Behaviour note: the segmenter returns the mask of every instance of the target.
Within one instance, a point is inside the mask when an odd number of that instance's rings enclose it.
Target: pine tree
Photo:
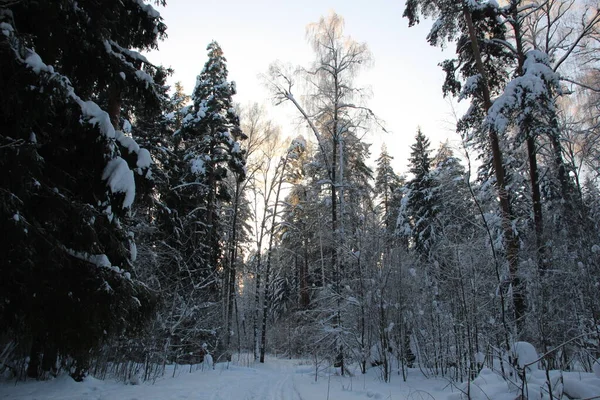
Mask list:
[[[149,152],[138,145],[122,128],[120,114],[123,103],[134,109],[144,106],[158,110],[162,99],[153,78],[159,70],[133,49],[150,50],[166,32],[160,16],[151,6],[133,0],[104,2],[63,0],[54,2],[9,2],[0,6],[0,19],[4,33],[0,38],[0,112],[1,168],[5,171],[0,182],[1,230],[10,236],[3,243],[3,260],[0,266],[0,323],[3,340],[19,342],[17,358],[31,357],[27,372],[30,377],[42,377],[54,369],[59,354],[65,362],[71,358],[73,377],[80,380],[86,373],[89,361],[102,342],[141,329],[152,307],[152,296],[130,272],[135,252],[131,236],[127,230],[127,214],[132,206],[136,190],[135,179],[145,175],[151,162]]]

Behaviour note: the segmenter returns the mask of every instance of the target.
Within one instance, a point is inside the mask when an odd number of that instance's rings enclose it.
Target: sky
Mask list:
[[[265,104],[271,115],[282,127],[285,134],[292,137],[302,134],[309,135],[297,122],[298,114],[291,103],[275,107],[259,76],[267,71],[269,64],[277,60],[294,65],[308,66],[314,57],[305,37],[306,26],[333,11],[345,19],[345,33],[357,41],[367,43],[373,55],[373,66],[360,74],[357,80],[358,86],[371,88],[372,96],[367,105],[383,120],[388,133],[376,129],[363,139],[371,144],[372,160],[376,159],[384,142],[394,159],[393,165],[397,172],[406,172],[410,150],[418,125],[430,139],[434,150],[447,138],[456,146],[460,146],[460,138],[454,131],[454,119],[450,102],[442,96],[443,73],[438,63],[453,56],[453,45],[444,51],[430,46],[425,39],[432,22],[428,21],[409,29],[407,20],[402,17],[404,2],[400,0],[343,1],[331,0],[305,0],[299,1],[277,0],[204,0],[169,0],[166,8],[157,7],[167,26],[168,38],[159,44],[159,50],[148,54],[150,62],[172,67],[175,71],[169,82],[181,81],[187,94],[192,93],[196,78],[207,59],[206,46],[214,39],[220,44],[228,63],[229,79],[236,81],[238,93],[233,100],[244,105],[254,102]]]

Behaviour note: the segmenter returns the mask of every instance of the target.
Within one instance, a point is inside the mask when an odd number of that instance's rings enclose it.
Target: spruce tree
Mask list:
[[[409,159],[409,170],[413,177],[409,182],[407,186],[408,191],[405,211],[410,228],[410,237],[415,250],[421,255],[427,257],[431,245],[431,241],[434,240],[434,221],[436,213],[435,204],[435,198],[433,190],[433,181],[430,175],[431,163],[429,139],[425,136],[419,128],[415,137],[415,142],[411,147],[411,155]]]
[[[395,229],[398,216],[398,212],[400,205],[401,195],[400,190],[403,184],[403,179],[396,174],[391,165],[393,158],[387,151],[387,147],[383,144],[379,158],[376,161],[377,166],[376,170],[375,185],[375,191],[380,197],[380,201],[379,205],[382,209],[383,214],[382,218],[387,233],[392,233]]]
[[[161,99],[153,78],[159,71],[136,51],[154,48],[166,30],[159,14],[150,6],[136,0],[103,2],[62,0],[49,2],[22,1],[5,3],[0,7],[0,18],[3,28],[0,38],[0,166],[4,172],[0,181],[0,230],[6,233],[0,266],[0,326],[2,339],[20,343],[14,358],[30,358],[27,372],[30,377],[42,377],[55,369],[58,354],[71,369],[74,378],[81,379],[100,344],[116,336],[128,335],[142,326],[152,307],[152,295],[130,272],[135,250],[125,221],[136,194],[135,177],[144,177],[150,165],[150,154],[121,129],[120,111],[123,104],[159,108]]]
[[[232,96],[236,93],[235,82],[229,82],[226,60],[218,43],[212,41],[208,46],[208,59],[198,77],[191,99],[193,104],[182,109],[182,126],[175,134],[176,175],[173,181],[173,187],[167,202],[169,209],[176,210],[179,221],[172,238],[174,247],[181,249],[183,258],[181,289],[184,297],[191,300],[190,306],[202,301],[218,302],[223,276],[227,276],[224,243],[231,227],[227,227],[223,218],[224,207],[230,204],[235,194],[231,190],[236,186],[227,181],[229,175],[240,181],[245,179],[245,153],[240,144],[245,137],[240,128],[238,115],[233,105]],[[212,329],[221,324],[214,309],[214,316],[190,314],[186,317],[191,325],[202,324],[206,328]]]

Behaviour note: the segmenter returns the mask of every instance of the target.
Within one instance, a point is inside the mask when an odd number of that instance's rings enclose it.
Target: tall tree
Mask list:
[[[400,205],[400,190],[404,183],[404,179],[398,176],[392,168],[391,163],[393,157],[389,154],[385,145],[383,144],[379,158],[375,161],[377,165],[376,169],[375,186],[374,184],[375,191],[380,197],[380,201],[379,205],[382,209],[383,213],[383,222],[387,233],[392,233],[395,229],[398,216],[398,212]]]
[[[155,49],[166,28],[158,12],[141,1],[116,1],[100,4],[94,1],[64,1],[53,2],[3,2],[0,6],[0,21],[4,29],[0,42],[0,89],[3,94],[0,108],[2,167],[5,171],[1,183],[2,230],[10,236],[3,246],[0,318],[3,337],[20,343],[20,350],[29,354],[28,376],[42,377],[55,367],[57,355],[73,359],[73,376],[80,380],[86,373],[90,358],[103,340],[131,333],[141,327],[151,308],[151,294],[130,273],[134,252],[127,229],[127,216],[135,196],[135,175],[144,176],[151,162],[149,153],[121,130],[121,104],[158,110],[163,96],[152,78],[160,71],[136,50]]]
[[[411,147],[411,156],[409,160],[409,170],[413,177],[408,183],[406,187],[406,198],[404,202],[404,207],[401,209],[403,228],[404,233],[408,235],[416,251],[426,259],[430,250],[432,241],[435,240],[435,219],[437,213],[433,179],[430,175],[432,160],[430,156],[430,144],[429,140],[422,132],[419,128],[415,137],[415,142]]]
[[[421,15],[438,19],[427,38],[431,45],[439,46],[448,41],[456,40],[458,60],[447,60],[441,64],[447,74],[443,92],[458,95],[461,90],[461,84],[455,77],[455,73],[460,72],[466,80],[463,90],[463,96],[471,96],[473,106],[460,122],[457,129],[467,132],[474,127],[476,132],[487,135],[484,140],[487,159],[491,161],[491,169],[499,199],[502,229],[505,249],[505,254],[509,270],[509,276],[513,289],[513,302],[517,331],[522,332],[526,309],[524,293],[519,276],[519,241],[513,228],[516,218],[512,206],[500,136],[495,129],[477,129],[492,104],[492,97],[505,81],[506,71],[504,67],[512,61],[508,49],[504,48],[506,27],[499,23],[498,10],[491,2],[473,2],[458,0],[437,1],[427,0],[408,0],[403,15],[408,18],[411,26],[419,22]],[[496,41],[486,40],[492,36]]]
[[[207,46],[208,59],[199,75],[191,98],[193,103],[182,110],[183,115],[181,128],[175,132],[176,138],[175,151],[177,159],[179,175],[173,185],[168,203],[170,209],[177,210],[180,227],[173,237],[174,245],[183,250],[186,265],[184,272],[188,295],[200,295],[202,299],[220,304],[222,273],[228,283],[233,277],[230,273],[231,264],[222,265],[225,254],[224,242],[228,228],[223,225],[222,216],[223,206],[231,201],[234,196],[226,179],[231,172],[239,182],[245,179],[245,154],[239,142],[246,138],[240,128],[237,112],[233,106],[232,97],[236,92],[234,82],[229,82],[226,61],[221,48],[215,41]],[[223,322],[215,309],[211,322],[197,317],[191,323],[207,324],[204,329],[217,329]],[[221,346],[229,339],[213,338]],[[224,315],[230,315],[228,309]],[[227,334],[218,329],[220,334]]]

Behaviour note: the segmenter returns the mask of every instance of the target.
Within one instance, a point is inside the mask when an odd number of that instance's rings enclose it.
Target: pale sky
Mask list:
[[[452,128],[451,108],[448,101],[442,97],[443,72],[437,63],[453,56],[453,46],[444,52],[431,46],[425,41],[431,21],[426,21],[419,26],[408,28],[408,21],[402,17],[404,2],[400,0],[343,1],[234,0],[169,0],[166,8],[158,8],[167,26],[168,38],[159,45],[160,51],[150,53],[148,57],[151,62],[172,67],[176,72],[169,82],[181,81],[188,95],[193,90],[196,78],[207,59],[206,46],[214,39],[221,45],[228,63],[229,79],[236,81],[238,93],[233,100],[244,105],[250,102],[265,103],[270,111],[274,109],[267,90],[262,85],[258,75],[266,72],[270,63],[277,60],[294,65],[308,66],[314,57],[305,37],[306,25],[333,11],[345,18],[345,34],[360,42],[366,42],[373,54],[374,66],[359,76],[359,86],[370,86],[373,96],[367,105],[384,121],[389,133],[374,132],[364,139],[371,144],[372,160],[378,157],[382,143],[386,143],[390,154],[395,158],[394,167],[398,173],[405,171],[417,126],[431,139],[432,148],[437,149],[439,142],[447,138],[458,144],[459,138]],[[285,134],[293,137],[301,133],[288,121],[298,116],[290,103],[278,107],[272,115],[282,126]]]

